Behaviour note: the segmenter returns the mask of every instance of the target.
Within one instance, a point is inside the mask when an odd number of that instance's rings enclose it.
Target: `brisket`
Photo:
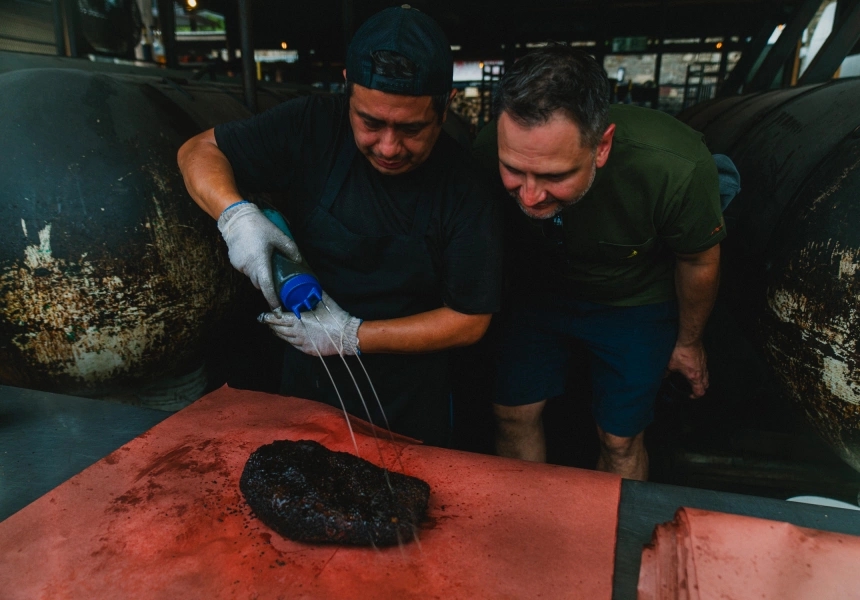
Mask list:
[[[317,442],[281,440],[259,447],[248,459],[240,480],[240,488],[252,510],[267,526],[287,538],[301,542],[383,546],[407,542],[413,539],[416,529],[426,516],[430,489],[426,482],[411,476],[390,472],[386,481],[386,471],[349,453],[331,451]]]

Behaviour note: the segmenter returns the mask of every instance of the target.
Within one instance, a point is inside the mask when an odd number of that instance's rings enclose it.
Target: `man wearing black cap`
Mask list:
[[[294,315],[274,311],[262,317],[275,333],[289,342],[281,392],[339,405],[324,367],[331,371],[348,411],[366,419],[360,398],[338,354],[345,355],[376,423],[382,423],[362,370],[352,355],[360,354],[393,430],[440,446],[448,443],[450,432],[449,383],[446,349],[471,344],[482,337],[499,306],[500,268],[499,217],[494,203],[467,153],[440,129],[453,94],[451,48],[437,24],[424,14],[405,5],[376,13],[359,29],[349,47],[345,72],[347,97],[319,95],[289,101],[256,117],[219,126],[190,139],[179,151],[179,163],[192,198],[215,219],[228,246],[231,263],[261,289],[273,310],[279,304],[271,283],[271,255],[275,248],[295,260],[301,255],[312,267],[329,297],[299,321]],[[243,200],[243,193],[280,192],[285,199],[277,208],[287,216],[295,243],[274,226],[255,205]],[[326,357],[325,365],[315,356],[317,348]]]

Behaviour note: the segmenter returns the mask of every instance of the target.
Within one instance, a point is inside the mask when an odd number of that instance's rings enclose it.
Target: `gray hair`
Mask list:
[[[605,71],[591,56],[586,53],[563,44],[554,43],[521,57],[505,74],[495,92],[493,102],[494,113],[497,117],[505,113],[516,122],[528,128],[548,122],[556,112],[561,111],[580,128],[583,145],[595,149],[609,123],[608,115],[609,103],[609,83]]]

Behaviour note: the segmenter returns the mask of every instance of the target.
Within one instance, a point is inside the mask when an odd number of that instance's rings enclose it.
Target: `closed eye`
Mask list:
[[[500,162],[500,163],[505,170],[513,175],[521,175],[524,173],[523,172],[508,165]]]
[[[558,182],[562,181],[566,179],[570,176],[570,173],[565,173],[561,174],[551,174],[542,176],[542,178],[552,182]]]
[[[417,135],[426,127],[423,123],[419,125],[414,125],[402,126],[400,129],[406,134],[410,136]]]

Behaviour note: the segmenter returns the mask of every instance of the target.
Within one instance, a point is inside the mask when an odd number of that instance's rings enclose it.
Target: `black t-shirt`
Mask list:
[[[353,233],[366,236],[409,235],[420,194],[434,203],[424,240],[442,291],[439,303],[466,314],[484,314],[498,311],[501,282],[501,223],[498,207],[484,173],[474,165],[468,152],[443,131],[426,162],[412,171],[401,175],[384,175],[375,170],[363,155],[357,152],[345,181],[331,209],[331,214]],[[217,144],[232,166],[240,190],[247,195],[260,192],[276,193],[275,206],[286,216],[300,249],[307,240],[303,224],[319,202],[323,189],[335,162],[340,145],[349,131],[348,102],[344,96],[320,96],[293,99],[250,119],[228,123],[214,128]]]

